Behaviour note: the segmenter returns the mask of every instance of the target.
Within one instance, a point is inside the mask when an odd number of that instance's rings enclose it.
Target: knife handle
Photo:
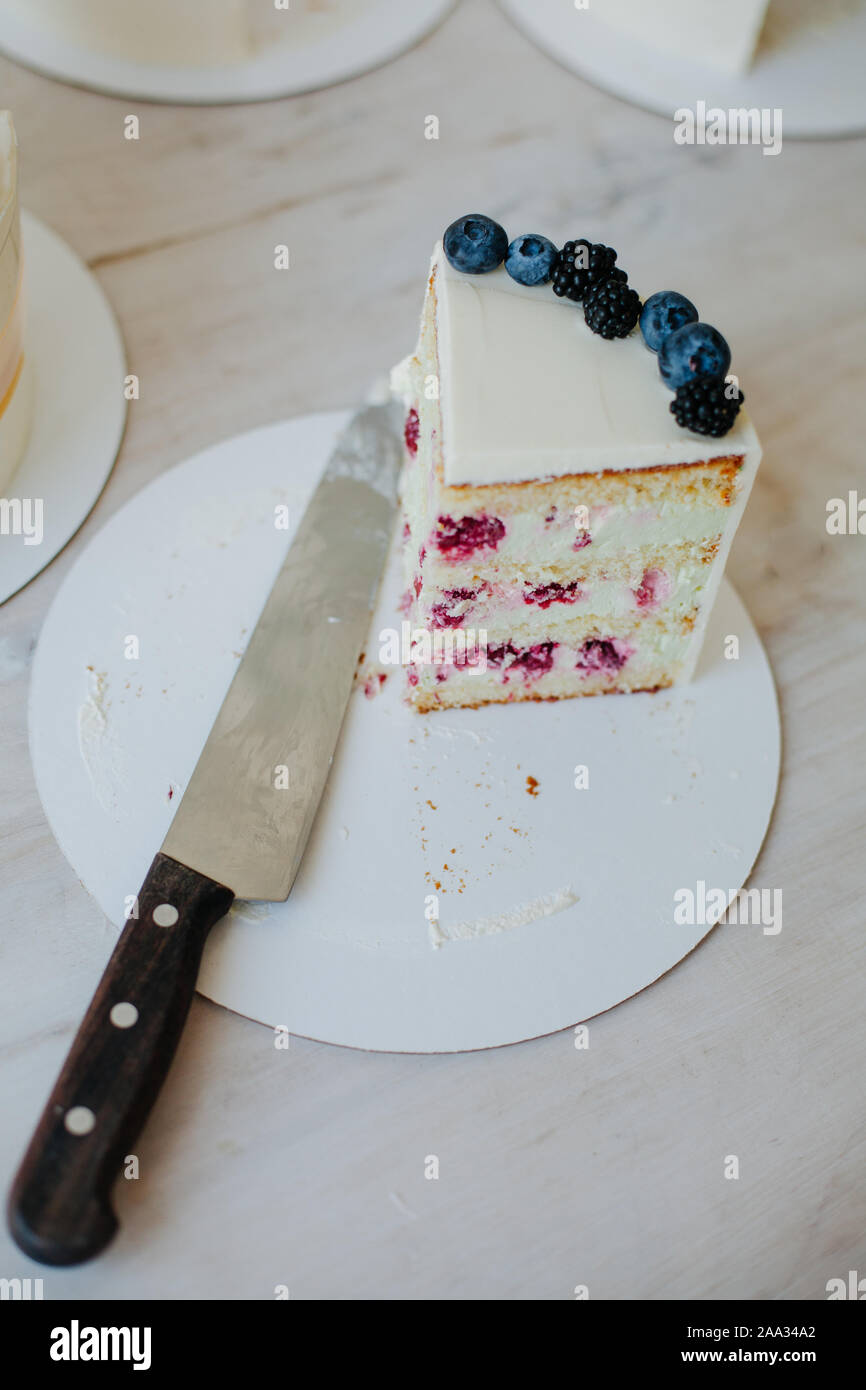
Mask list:
[[[111,1189],[155,1101],[176,1050],[190,1006],[204,945],[211,926],[228,912],[235,896],[229,889],[160,853],[154,859],[137,901],[138,916],[127,921],[53,1089],[12,1188],[8,1208],[10,1230],[19,1247],[34,1260],[53,1265],[73,1265],[95,1256],[109,1243],[118,1225],[110,1199]]]

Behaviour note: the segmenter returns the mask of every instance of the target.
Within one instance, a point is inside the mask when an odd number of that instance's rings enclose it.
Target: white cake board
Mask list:
[[[779,725],[772,677],[759,639],[735,593],[723,585],[697,679],[680,691],[416,715],[402,703],[403,671],[395,670],[376,699],[353,693],[329,783],[298,879],[287,904],[239,904],[211,938],[199,983],[202,993],[241,1014],[312,1038],[369,1049],[424,1052],[484,1048],[549,1033],[610,1008],[670,970],[707,933],[710,924],[674,925],[674,891],[698,883],[734,889],[743,883],[761,845],[773,806],[779,766]],[[31,752],[40,796],[62,851],[109,918],[118,925],[164,835],[285,552],[288,532],[274,527],[274,505],[288,502],[293,525],[301,514],[345,416],[330,413],[287,421],[221,443],[159,477],[110,520],[71,569],[46,619],[34,662],[30,707]],[[439,881],[440,928],[520,911],[532,920],[492,935],[431,946],[424,904]],[[395,545],[367,646],[367,659],[378,653],[377,633],[399,622],[400,585]],[[740,660],[722,659],[722,637],[739,635]],[[582,762],[590,769],[590,789],[575,790],[573,769]],[[127,637],[140,640],[139,660],[124,659]],[[538,916],[545,903],[565,902],[578,899],[552,916]]]
[[[783,108],[783,136],[795,138],[842,136],[866,131],[866,83],[862,81],[863,55],[866,44],[866,10],[840,15],[825,25],[809,23],[791,33],[784,44],[774,48],[760,43],[753,66],[742,76],[726,74],[708,62],[704,64],[661,52],[594,16],[592,2],[586,10],[576,8],[572,0],[498,0],[503,9],[532,41],[564,66],[618,97],[670,118],[679,107],[695,108],[699,100],[714,108]],[[813,13],[820,17],[825,0],[817,0]]]
[[[123,344],[114,314],[97,280],[66,243],[32,214],[22,213],[26,297],[26,351],[32,356],[35,376],[34,422],[26,453],[3,493],[9,499],[42,499],[43,536],[40,544],[26,544],[23,535],[0,534],[0,604],[44,569],[80,527],[94,505],[113,467],[124,429],[126,410],[124,391],[125,360]]]
[[[456,0],[379,0],[375,7],[349,27],[340,28],[316,42],[271,49],[253,60],[229,66],[211,67],[177,66],[132,62],[70,43],[30,16],[4,17],[0,48],[6,55],[49,76],[117,96],[174,103],[208,104],[237,103],[272,99],[330,86],[390,61],[420,41],[452,8]]]

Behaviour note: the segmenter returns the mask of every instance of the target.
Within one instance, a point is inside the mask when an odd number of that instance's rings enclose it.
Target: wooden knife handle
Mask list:
[[[118,1226],[110,1199],[111,1189],[155,1101],[176,1050],[191,1003],[203,949],[210,927],[228,912],[235,896],[229,889],[161,854],[157,854],[138,897],[137,914],[127,921],[55,1085],[13,1185],[8,1208],[10,1230],[19,1247],[35,1260],[52,1265],[71,1265],[91,1258],[107,1246]]]

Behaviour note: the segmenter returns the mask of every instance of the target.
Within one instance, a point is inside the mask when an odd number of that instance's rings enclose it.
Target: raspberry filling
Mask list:
[[[404,427],[404,438],[407,450],[413,458],[417,455],[420,426],[418,411],[414,407],[409,410]]]
[[[572,549],[575,551],[579,551],[592,543],[592,539],[589,531],[585,529],[581,529],[576,534]]]
[[[583,643],[575,669],[587,672],[610,671],[619,671],[627,660],[631,652],[619,639],[590,639]]]
[[[477,517],[465,516],[456,521],[451,516],[440,516],[437,521],[437,530],[432,539],[438,550],[450,559],[458,560],[467,559],[479,549],[495,549],[505,534],[505,526],[499,518],[483,514]]]
[[[578,581],[574,581],[564,585],[558,582],[553,582],[525,591],[523,600],[527,604],[534,604],[545,610],[554,602],[563,603],[573,603],[581,596]]]
[[[457,589],[443,591],[443,601],[433,605],[431,612],[431,623],[434,628],[456,628],[461,626],[467,613],[466,607],[462,607],[460,612],[454,612],[455,606],[468,604],[477,597],[477,591],[472,589]]]
[[[553,653],[558,644],[554,642],[547,642],[535,645],[529,648],[518,649],[511,642],[486,648],[487,665],[496,669],[503,667],[506,671],[519,670],[528,678],[536,678],[550,671],[553,665]]]
[[[638,607],[642,609],[651,609],[657,607],[663,599],[667,597],[670,592],[670,583],[667,577],[662,571],[651,569],[644,572],[640,585],[633,592]]]

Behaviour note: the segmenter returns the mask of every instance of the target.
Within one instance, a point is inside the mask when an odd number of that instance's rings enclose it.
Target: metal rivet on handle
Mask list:
[[[78,1106],[71,1108],[67,1113],[64,1120],[66,1130],[76,1136],[83,1136],[92,1131],[95,1126],[96,1118],[94,1114],[88,1107]]]
[[[155,924],[161,927],[171,927],[177,923],[179,916],[178,910],[172,905],[167,903],[159,904],[153,911],[152,917]]]
[[[111,1023],[116,1027],[126,1029],[134,1026],[138,1020],[139,1014],[136,1006],[128,1002],[122,1002],[114,1005],[111,1010],[109,1015]]]

